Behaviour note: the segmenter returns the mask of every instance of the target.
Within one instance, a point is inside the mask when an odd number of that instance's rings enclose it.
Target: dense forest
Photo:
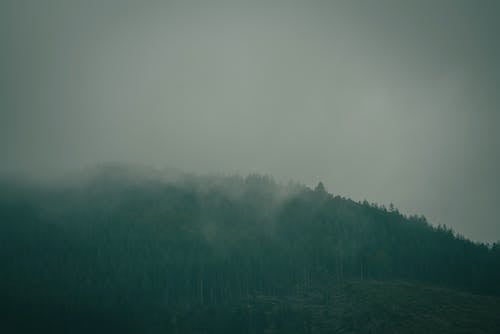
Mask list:
[[[1,324],[12,332],[58,332],[245,333],[402,332],[389,323],[379,324],[365,313],[354,318],[363,308],[352,309],[348,320],[335,313],[356,301],[358,296],[364,292],[370,302],[358,304],[378,310],[390,304],[405,309],[412,309],[404,296],[429,296],[428,303],[423,302],[417,314],[446,296],[456,308],[472,297],[476,306],[489,305],[481,311],[457,313],[456,318],[485,317],[483,332],[500,330],[500,321],[487,313],[500,314],[500,243],[491,245],[473,242],[444,226],[433,226],[422,216],[406,216],[392,206],[386,207],[364,201],[358,202],[327,192],[321,182],[313,189],[296,183],[280,184],[267,175],[221,176],[171,175],[133,170],[123,166],[107,166],[92,171],[77,181],[47,184],[3,180],[0,185],[0,300]],[[394,296],[383,305],[381,296]],[[397,314],[391,316],[397,324]]]

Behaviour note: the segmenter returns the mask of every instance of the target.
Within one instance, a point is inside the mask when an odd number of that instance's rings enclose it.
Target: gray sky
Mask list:
[[[3,0],[0,4],[0,171],[47,175],[110,161],[173,167],[196,173],[272,173],[279,181],[296,180],[312,186],[321,179],[330,192],[360,200],[394,204],[404,212],[425,214],[433,224],[445,224],[476,241],[500,241],[500,132],[500,38],[500,2],[495,0],[265,1],[245,1]]]

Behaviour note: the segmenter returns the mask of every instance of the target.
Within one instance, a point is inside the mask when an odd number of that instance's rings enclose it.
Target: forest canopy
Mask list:
[[[11,310],[14,305],[61,305],[70,310],[95,309],[97,299],[100,310],[159,310],[191,305],[217,306],[239,301],[250,296],[288,296],[297,292],[354,280],[402,280],[452,288],[481,294],[500,295],[500,246],[475,243],[443,226],[433,226],[422,216],[406,216],[392,206],[388,208],[366,202],[358,202],[328,193],[321,182],[313,189],[292,182],[287,185],[278,184],[269,176],[204,176],[139,172],[121,165],[93,170],[79,181],[57,186],[2,181],[0,188],[0,257],[0,294],[5,308]]]

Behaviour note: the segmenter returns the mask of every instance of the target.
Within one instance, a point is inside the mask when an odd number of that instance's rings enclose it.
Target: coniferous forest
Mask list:
[[[392,206],[386,207],[365,201],[357,202],[327,191],[321,182],[314,189],[291,182],[285,185],[275,182],[269,175],[227,176],[168,175],[135,171],[123,166],[107,166],[92,171],[77,181],[53,183],[2,181],[0,185],[0,308],[0,331],[6,333],[297,333],[496,333],[500,332],[500,245],[473,242],[444,226],[434,226],[423,216],[407,216]]]

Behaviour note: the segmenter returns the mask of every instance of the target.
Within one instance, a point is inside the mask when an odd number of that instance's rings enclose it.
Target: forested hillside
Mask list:
[[[112,330],[139,332],[219,333],[224,332],[300,332],[317,333],[349,330],[339,323],[314,327],[314,311],[308,308],[318,297],[323,305],[340,298],[351,283],[360,290],[378,291],[376,282],[409,282],[404,291],[413,291],[424,286],[431,286],[477,295],[500,295],[500,244],[488,245],[473,242],[444,227],[431,226],[423,216],[405,216],[396,209],[382,207],[366,202],[360,203],[328,193],[321,183],[314,189],[296,184],[280,185],[267,176],[207,176],[179,175],[172,177],[135,172],[123,167],[106,167],[95,171],[78,182],[47,185],[2,181],[0,188],[0,288],[2,323],[22,332]],[[498,297],[476,297],[479,304],[488,299],[486,311],[500,313]],[[489,319],[485,329],[500,329],[491,314],[462,312],[458,317],[483,316]],[[368,320],[353,319],[350,329],[360,332],[405,327],[354,327]],[[405,294],[395,294],[401,308],[405,308]],[[208,324],[188,327],[186,319]],[[319,318],[336,319],[325,310]],[[289,327],[297,320],[301,325]]]

